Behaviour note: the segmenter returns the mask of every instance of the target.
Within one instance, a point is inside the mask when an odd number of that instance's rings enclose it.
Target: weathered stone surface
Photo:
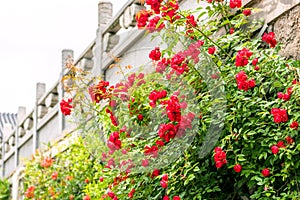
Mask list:
[[[47,97],[45,101],[46,108],[47,106],[48,108],[51,107],[55,106],[58,102],[59,100],[58,94],[50,93]]]
[[[277,19],[274,24],[274,30],[276,37],[277,40],[283,44],[283,47],[281,51],[281,54],[286,57],[291,58],[298,60],[300,59],[300,5],[298,5]]]
[[[48,110],[48,108],[44,106],[40,105],[39,104],[37,112],[38,118],[42,118],[47,114]]]

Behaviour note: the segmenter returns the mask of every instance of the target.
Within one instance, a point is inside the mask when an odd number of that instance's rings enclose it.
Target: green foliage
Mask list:
[[[185,55],[184,62],[189,70],[176,74],[168,62],[162,73],[150,73],[146,75],[139,73],[127,74],[121,70],[124,80],[119,86],[115,86],[116,90],[102,87],[104,83],[95,81],[99,88],[91,93],[99,95],[99,102],[84,94],[88,89],[89,80],[79,70],[75,70],[75,81],[76,94],[73,100],[76,104],[73,114],[82,137],[65,151],[55,156],[53,164],[47,168],[40,166],[45,155],[37,154],[33,160],[27,163],[24,182],[26,191],[31,184],[35,186],[34,196],[43,199],[70,199],[70,195],[74,195],[74,199],[82,199],[86,194],[92,199],[161,199],[166,195],[170,197],[178,196],[182,199],[298,199],[300,195],[299,153],[300,149],[298,131],[290,126],[293,122],[299,122],[299,109],[300,87],[297,81],[300,77],[299,68],[299,61],[288,60],[278,55],[280,44],[271,49],[257,34],[260,22],[251,22],[242,12],[244,8],[233,10],[224,2],[213,2],[210,6],[178,11],[176,20],[169,16],[160,19],[155,28],[165,23],[165,27],[154,37],[161,37],[167,47],[161,50],[160,62],[164,58],[170,61],[200,41],[205,42],[199,46],[199,61],[190,55]],[[178,135],[170,140],[158,134],[165,123],[180,127],[184,130],[184,134]],[[172,96],[178,96],[178,103],[187,103],[186,109],[181,105],[181,120],[172,120],[170,116],[174,112]],[[237,73],[245,72],[249,80],[255,81],[254,86],[246,89],[238,85]],[[271,113],[273,107],[287,110],[287,119],[279,123]],[[167,95],[160,97],[155,107],[150,104],[150,93],[166,90]],[[242,55],[249,62],[241,66],[237,66],[238,54],[245,49],[252,52],[250,56]],[[222,165],[217,165],[217,150],[212,150],[218,146],[224,151],[226,160],[222,159]],[[198,21],[196,26],[187,21],[192,13]],[[162,187],[163,174],[168,174],[167,189]],[[289,93],[289,99],[278,98],[278,92]],[[159,61],[153,61],[153,68],[147,71],[154,71],[159,65]],[[147,154],[146,149],[155,146],[158,149]],[[152,173],[156,167],[161,172],[156,177]],[[184,122],[191,112],[196,117]],[[216,53],[208,53],[210,47],[216,47]],[[58,178],[53,181],[52,172],[58,172]],[[262,170],[268,168],[270,175],[263,175]],[[236,164],[243,166],[239,173],[235,168]],[[272,145],[278,147],[278,153],[271,150]],[[250,63],[258,57],[258,64]],[[163,145],[158,145],[157,141],[164,141]],[[230,32],[231,27],[235,29],[234,33]]]
[[[8,180],[1,180],[0,178],[0,200],[8,200],[10,197],[10,182],[9,184]]]

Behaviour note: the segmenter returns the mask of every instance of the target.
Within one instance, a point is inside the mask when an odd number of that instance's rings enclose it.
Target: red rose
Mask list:
[[[70,98],[66,101],[63,99],[60,103],[60,107],[62,114],[66,116],[71,114],[71,109],[74,107],[70,104],[72,101],[72,99]]]
[[[258,62],[258,58],[254,58],[252,61],[252,65],[255,66],[256,66]]]
[[[143,119],[143,115],[141,114],[140,113],[137,117],[139,121],[142,121]]]
[[[261,172],[264,177],[266,177],[270,175],[270,170],[267,168],[266,168],[261,171]]]
[[[214,150],[215,154],[216,153],[223,150],[222,149],[221,147],[216,147]]]
[[[255,86],[256,84],[254,79],[252,79],[248,81],[248,84],[250,88],[256,87]]]
[[[234,9],[235,8],[240,8],[242,5],[242,0],[230,0],[230,5],[229,3],[230,8]]]
[[[230,28],[229,33],[232,34],[233,34],[235,30],[233,29],[235,28]]]
[[[257,71],[261,68],[259,66],[255,66],[254,69],[255,70]]]
[[[287,94],[291,95],[293,92],[293,87],[289,87],[287,90]]]
[[[163,200],[169,200],[169,198],[166,194],[163,198]]]
[[[274,145],[270,148],[273,154],[277,154],[279,151],[279,149],[277,145]]]
[[[168,175],[167,174],[163,174],[162,176],[162,180],[167,182],[168,180]]]
[[[297,130],[299,125],[297,121],[293,121],[290,125],[290,128]]]
[[[246,17],[247,16],[251,15],[251,9],[245,9],[244,11],[243,9],[243,13]]]
[[[247,74],[243,71],[240,71],[235,77],[237,82],[242,82],[247,80],[248,78]]]
[[[156,169],[153,170],[152,175],[156,177],[157,176],[160,174],[160,170],[156,168]]]
[[[214,46],[208,48],[208,53],[212,55],[215,53],[216,49],[216,47]]]
[[[279,141],[277,144],[278,147],[280,148],[284,148],[285,146],[284,145],[284,141]]]
[[[272,108],[271,113],[273,116],[274,122],[276,123],[287,122],[288,120],[288,118],[287,113],[285,109],[277,108]]]
[[[236,164],[234,167],[234,171],[238,173],[240,173],[242,169],[242,166],[240,164]]]
[[[155,49],[150,52],[149,57],[151,59],[154,61],[156,61],[160,60],[161,54],[159,47],[155,47]]]
[[[134,193],[135,193],[135,189],[133,189],[129,192],[128,197],[131,198],[132,198]]]
[[[288,144],[292,144],[294,141],[292,137],[288,136],[284,139],[286,140]]]
[[[160,184],[163,188],[167,188],[167,186],[168,186],[166,181],[162,180],[161,179]]]
[[[277,43],[277,41],[276,41],[274,32],[270,32],[267,34],[268,33],[264,33],[263,37],[262,35],[262,40],[269,44],[271,48],[275,47]]]
[[[238,89],[246,91],[248,91],[249,87],[249,82],[245,81],[241,81],[243,82],[239,82],[237,83]]]
[[[284,94],[282,92],[278,92],[277,95],[277,96],[279,99],[283,99]]]
[[[174,195],[173,200],[180,200],[180,197],[179,196],[175,196]]]
[[[238,67],[239,66],[245,66],[247,65],[249,61],[247,60],[252,56],[252,52],[249,49],[245,48],[241,49],[243,50],[238,51],[236,57],[236,61],[235,65]]]
[[[215,166],[216,164],[216,168],[218,168],[218,169],[222,167],[223,166],[223,162],[221,161],[216,161]]]
[[[90,198],[87,194],[86,196],[84,196],[83,200],[90,200]]]
[[[100,182],[103,182],[104,180],[105,179],[101,176],[99,179]]]
[[[143,167],[147,167],[149,165],[149,161],[147,159],[143,159],[142,161],[142,165]]]
[[[57,173],[56,171],[52,173],[52,179],[55,180],[56,180],[58,176],[58,171]]]
[[[290,99],[290,95],[288,94],[283,94],[283,98],[282,98],[284,101],[288,101]]]

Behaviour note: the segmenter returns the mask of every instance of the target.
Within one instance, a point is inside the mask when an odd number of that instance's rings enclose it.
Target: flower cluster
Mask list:
[[[146,26],[150,16],[151,16],[152,13],[146,10],[140,10],[137,14],[135,18],[136,18],[138,28],[144,28]]]
[[[287,111],[285,109],[279,108],[272,108],[271,113],[273,116],[274,122],[276,123],[287,122],[288,120]]]
[[[60,107],[62,114],[66,116],[71,114],[71,109],[74,107],[70,104],[72,101],[72,99],[70,98],[66,101],[63,99],[60,103]]]
[[[214,159],[216,168],[220,168],[225,164],[227,164],[226,155],[227,154],[223,151],[221,147],[216,147],[214,150],[215,154],[214,155]]]
[[[171,68],[175,70],[177,74],[183,74],[184,72],[188,72],[188,66],[185,61],[185,57],[182,53],[178,53],[176,54],[171,58],[171,62],[170,64]]]
[[[294,88],[290,87],[288,88],[286,93],[278,92],[277,95],[278,98],[284,100],[284,101],[288,101],[290,99],[290,95],[293,93],[293,89]]]
[[[146,0],[146,4],[151,6],[151,9],[157,14],[161,13],[160,12],[160,8],[162,1],[163,0]]]
[[[118,200],[117,194],[116,196],[112,191],[108,191],[108,193],[107,193],[109,197],[113,200]]]
[[[194,15],[190,15],[186,16],[186,23],[187,27],[191,27],[189,26],[196,27],[197,25],[197,21],[196,23]]]
[[[235,64],[237,67],[240,66],[245,66],[247,65],[249,61],[248,61],[251,56],[252,56],[252,53],[249,49],[245,48],[241,49],[243,50],[238,51],[237,55],[236,56],[236,60]]]
[[[163,174],[162,177],[161,182],[160,180],[160,184],[163,188],[167,188],[168,186],[168,175],[167,174]]]
[[[106,112],[109,116],[111,120],[111,122],[114,126],[118,126],[118,122],[117,118],[110,109],[108,109],[107,107]]]
[[[121,147],[121,142],[120,138],[119,140],[120,136],[118,132],[113,132],[109,137],[108,142],[107,140],[107,145],[109,148],[112,154],[115,150],[119,150]]]
[[[161,17],[159,16],[154,16],[151,20],[150,18],[148,25],[146,27],[147,30],[152,33],[153,32],[158,31],[158,32],[164,28],[165,26],[165,24],[163,22],[159,24],[159,22],[161,19]]]
[[[180,122],[181,118],[181,104],[180,104],[177,96],[173,95],[172,95],[169,100],[163,102],[167,105],[166,108],[167,115],[170,121],[175,122]]]
[[[26,198],[30,198],[28,199],[34,198],[34,194],[35,186],[32,185],[28,187],[25,193]]]
[[[41,162],[41,164],[40,162],[41,167],[47,168],[51,166],[52,166],[53,160],[51,157],[46,156]]]
[[[156,107],[156,104],[159,99],[162,99],[166,97],[167,96],[167,92],[166,90],[156,91],[158,90],[154,90],[149,94],[149,98],[150,102],[149,104],[152,108]]]
[[[161,6],[161,13],[162,11],[161,15],[164,19],[170,21],[170,23],[171,23],[175,22],[173,21],[180,18],[179,14],[178,16],[177,13],[178,8],[179,10],[179,5],[177,0],[169,0],[171,1],[167,1],[166,4]]]
[[[273,154],[277,154],[278,153],[280,148],[285,148],[285,146],[284,141],[279,141],[276,145],[272,145],[270,148],[270,149]]]
[[[240,8],[242,5],[242,0],[230,0],[230,5],[229,3],[230,8],[234,9],[235,8]]]
[[[161,54],[159,47],[155,47],[155,49],[150,52],[149,57],[151,59],[154,61],[156,61],[160,60]]]
[[[160,138],[166,140],[164,141],[169,142],[170,140],[171,139],[175,137],[176,135],[177,129],[178,131],[177,126],[173,125],[175,124],[169,123],[167,124],[161,124],[158,131],[158,134]]]
[[[91,85],[88,89],[90,95],[93,102],[99,103],[100,101],[104,99],[111,98],[112,94],[110,93],[113,91],[114,87],[112,86],[108,88],[109,84],[109,82],[102,80],[100,80],[98,84],[94,85]]]
[[[277,42],[275,38],[275,36],[274,32],[270,32],[268,33],[264,33],[262,37],[262,40],[269,44],[271,48],[274,48],[276,46]]]
[[[290,125],[290,128],[293,129],[297,130],[299,125],[297,121],[293,121]]]
[[[153,157],[154,158],[158,156],[158,147],[154,145],[154,146],[149,147],[147,144],[144,149],[144,155],[148,156],[149,155]]]
[[[129,199],[130,198],[133,198],[134,192],[135,194],[135,189],[132,189],[128,194]]]
[[[166,68],[170,63],[170,59],[162,58],[157,64],[156,68],[156,72],[159,73],[163,74],[164,73]]]
[[[246,91],[251,88],[255,87],[256,84],[254,79],[252,79],[248,80],[248,77],[244,71],[240,71],[236,76],[236,81],[238,88],[238,89]]]
[[[165,27],[165,25],[166,24],[162,23],[157,27],[157,25],[161,18],[160,16],[154,16],[154,17],[150,19],[150,18],[152,15],[153,14],[152,11],[141,10],[137,13],[136,17],[137,23],[138,28],[143,29],[141,28],[145,28],[150,32],[159,31]]]
[[[190,57],[193,61],[195,64],[199,62],[199,58],[200,50],[199,48],[204,44],[204,41],[202,40],[198,40],[197,42],[190,44],[186,50],[182,52],[183,56],[188,57]]]
[[[288,144],[292,144],[294,141],[294,140],[291,136],[287,136],[285,139]]]

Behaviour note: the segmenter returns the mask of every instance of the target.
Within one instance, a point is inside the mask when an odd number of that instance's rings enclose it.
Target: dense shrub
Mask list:
[[[10,197],[10,182],[9,184],[8,180],[4,180],[0,179],[0,200],[8,200]]]
[[[67,66],[72,75],[65,78],[73,78],[74,86],[68,89],[72,92],[68,100],[62,100],[61,109],[65,115],[72,115],[83,138],[81,142],[72,145],[70,149],[47,161],[43,156],[39,159],[26,165],[25,189],[30,191],[30,185],[35,186],[31,196],[26,194],[28,198],[46,199],[50,198],[61,199],[74,195],[74,199],[241,199],[300,199],[299,154],[300,148],[298,131],[299,113],[299,61],[287,60],[278,54],[280,47],[273,32],[259,34],[260,23],[248,20],[255,9],[241,7],[241,0],[230,0],[229,4],[222,1],[209,1],[208,7],[201,7],[190,10],[180,10],[177,1],[146,1],[150,9],[141,11],[136,16],[138,28],[143,28],[167,44],[166,48],[154,47],[148,56],[152,61],[152,66],[146,66],[148,72],[150,67],[154,73],[144,74],[140,72],[126,73],[129,66],[125,68],[116,63],[113,67],[119,67],[120,73],[124,75],[124,80],[113,86],[104,80],[93,79],[93,85],[86,74],[71,64]],[[54,171],[59,174],[58,178],[53,178]],[[66,182],[67,175],[73,178]]]

